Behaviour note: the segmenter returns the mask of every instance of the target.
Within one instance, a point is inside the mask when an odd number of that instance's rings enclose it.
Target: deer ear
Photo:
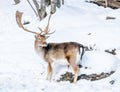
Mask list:
[[[35,39],[37,38],[36,34],[35,37],[34,35]]]
[[[47,39],[51,36],[45,36],[46,40]]]

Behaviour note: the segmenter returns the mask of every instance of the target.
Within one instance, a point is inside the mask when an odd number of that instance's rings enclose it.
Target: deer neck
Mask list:
[[[39,45],[36,41],[35,43],[35,49],[38,55],[41,55],[39,56],[44,57],[45,51],[45,47],[47,47],[47,44],[46,46],[44,45]]]

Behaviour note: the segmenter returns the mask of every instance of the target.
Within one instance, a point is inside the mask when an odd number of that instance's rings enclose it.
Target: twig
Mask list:
[[[35,10],[32,5],[29,1],[30,0],[27,0],[27,1],[33,10],[36,15],[37,16],[38,16],[37,12]]]

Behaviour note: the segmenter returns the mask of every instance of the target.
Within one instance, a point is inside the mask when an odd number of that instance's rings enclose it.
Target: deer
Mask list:
[[[51,43],[47,43],[46,40],[48,38],[48,34],[49,36],[55,32],[56,31],[54,31],[50,33],[49,30],[49,25],[50,19],[52,14],[49,15],[49,17],[47,25],[43,31],[39,26],[39,32],[35,32],[28,29],[23,26],[22,21],[21,22],[23,12],[17,11],[16,12],[16,21],[19,27],[23,29],[25,31],[35,34],[35,39],[34,44],[35,50],[39,56],[40,55],[44,60],[45,61],[46,61],[48,65],[47,66],[47,75],[46,79],[50,81],[51,81],[53,70],[52,64],[55,63],[59,64],[60,63],[61,63],[60,59],[63,59],[65,64],[66,63],[69,67],[70,66],[74,73],[73,83],[76,83],[77,81],[79,69],[79,65],[78,64],[81,59],[82,61],[82,57],[84,53],[84,46],[82,44],[75,42],[70,42],[54,43],[55,42]]]

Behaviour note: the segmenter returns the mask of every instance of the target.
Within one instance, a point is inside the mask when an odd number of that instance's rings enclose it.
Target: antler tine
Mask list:
[[[19,11],[16,11],[16,21],[19,27],[26,31],[31,33],[38,34],[37,32],[34,32],[25,28],[21,22],[22,16],[23,13]]]
[[[40,34],[42,34],[42,32],[45,32],[39,27],[37,28],[40,30]]]
[[[48,23],[44,31],[44,34],[43,35],[51,34],[55,32],[49,33],[49,24],[51,17],[52,14],[50,14],[48,21]]]
[[[49,35],[55,33],[55,31],[54,31],[50,33],[49,34],[49,30],[47,35]]]

